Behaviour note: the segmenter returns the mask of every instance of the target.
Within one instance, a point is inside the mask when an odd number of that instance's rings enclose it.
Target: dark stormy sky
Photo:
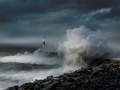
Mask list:
[[[120,38],[119,34],[120,32],[120,0],[0,0],[0,43],[13,44],[36,44],[41,43],[40,39],[42,35],[49,39],[48,40],[49,42],[54,41],[59,41],[64,34],[67,29],[78,27],[81,25],[83,25],[87,27],[92,30],[97,30],[99,29],[107,34],[104,34],[110,39],[114,41],[118,42]]]

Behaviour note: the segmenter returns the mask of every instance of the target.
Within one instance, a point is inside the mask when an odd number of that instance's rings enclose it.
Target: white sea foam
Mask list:
[[[30,54],[24,53],[26,54],[19,54],[11,56],[7,56],[3,57],[0,58],[0,62],[5,62],[5,63],[9,62],[16,63],[23,63],[36,64],[46,64],[50,65],[54,64],[58,62],[56,59],[56,58],[49,57],[49,58],[46,57],[41,54],[37,55],[38,54]]]
[[[101,57],[107,58],[109,54],[111,51],[111,50],[106,39],[104,38],[106,37],[102,37],[102,32],[101,34],[100,30],[96,31],[92,31],[87,28],[84,26],[80,26],[80,27],[72,29],[70,29],[66,31],[65,40],[64,42],[60,44],[59,51],[64,53],[65,61],[64,66],[68,65],[69,66],[82,66],[88,64],[93,60],[97,58],[103,58]]]
[[[59,60],[58,59],[53,57],[49,57],[49,58],[44,56],[44,55],[38,52],[32,53],[34,54],[30,54],[26,52],[23,54],[19,54],[11,56],[5,56],[0,58],[0,63],[10,63],[5,65],[4,66],[6,67],[1,67],[0,72],[1,72],[0,75],[0,89],[2,90],[8,87],[16,85],[20,85],[27,82],[34,81],[36,79],[42,79],[50,75],[56,75],[54,76],[62,74],[62,69],[57,67],[56,69],[54,66],[55,65],[60,64]],[[24,69],[26,64],[26,69],[27,67],[28,63],[31,68],[32,64],[37,64],[42,68],[37,69],[34,68],[27,71],[27,70],[22,69],[22,66],[18,67],[20,66],[17,67],[16,64],[18,65],[20,64],[21,66],[23,62]],[[15,69],[11,70],[14,66],[14,68],[18,68],[18,71],[14,70]],[[45,69],[40,66],[43,65],[48,68]],[[53,68],[49,68],[49,65],[53,65],[51,67]],[[11,64],[12,63],[14,64]],[[20,69],[22,70],[19,70]]]

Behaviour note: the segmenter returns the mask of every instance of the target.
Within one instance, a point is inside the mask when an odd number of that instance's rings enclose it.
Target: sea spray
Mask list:
[[[0,57],[0,73],[1,71],[0,78],[0,90],[3,90],[4,88],[16,85],[20,85],[27,82],[32,82],[36,79],[42,79],[50,75],[58,76],[58,75],[62,74],[62,70],[60,64],[59,59],[55,57],[56,58],[52,57],[45,57],[44,53],[42,52],[38,52],[38,50],[36,50],[33,54],[28,52],[22,53],[24,54],[20,53],[19,53],[15,55],[11,55],[2,57]]]
[[[52,57],[47,58],[49,57],[44,57],[46,56],[41,53],[39,54],[35,53],[37,54],[28,54],[24,53],[26,54],[20,54],[8,56],[2,57],[0,58],[0,62],[9,63],[21,63],[34,64],[41,64],[50,65],[59,64],[59,60],[55,60],[58,58]]]
[[[80,26],[80,27],[72,29],[70,29],[66,31],[65,40],[62,44],[61,42],[59,49],[58,49],[61,54],[61,51],[64,56],[64,66],[70,69],[72,69],[74,67],[76,70],[76,67],[84,66],[88,65],[93,61],[91,60],[95,60],[97,58],[107,58],[111,52],[111,50],[106,39],[104,38],[106,37],[103,37],[101,32],[99,31],[101,30],[93,31],[90,30],[84,26]],[[72,66],[72,68],[69,67]]]

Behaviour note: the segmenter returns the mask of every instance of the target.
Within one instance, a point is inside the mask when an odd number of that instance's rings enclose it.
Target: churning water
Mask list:
[[[41,48],[37,50],[32,53],[26,52],[22,54],[16,53],[16,55],[11,55],[1,56],[0,59],[0,88],[1,90],[8,87],[15,85],[19,85],[24,83],[27,82],[33,81],[36,79],[42,79],[46,77],[47,76],[52,75],[56,76],[62,74],[62,73],[71,71],[82,67],[85,66],[90,63],[93,59],[98,58],[104,57],[105,58],[109,58],[112,52],[112,50],[109,45],[105,37],[102,37],[102,32],[98,31],[92,31],[87,28],[84,26],[80,26],[80,27],[72,29],[67,30],[66,32],[64,41],[58,46],[58,50],[53,54],[54,51],[50,51],[46,53],[47,50],[41,49]],[[51,57],[47,55],[51,53]]]

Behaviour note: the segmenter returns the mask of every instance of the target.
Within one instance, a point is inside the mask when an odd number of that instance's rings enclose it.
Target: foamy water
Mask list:
[[[22,54],[18,55],[19,54],[11,56],[0,57],[0,64],[3,66],[0,66],[1,67],[0,70],[1,74],[0,72],[0,90],[1,90],[8,87],[15,85],[19,85],[24,83],[27,82],[34,81],[36,79],[42,79],[46,77],[46,76],[53,75],[59,75],[63,72],[61,72],[61,68],[58,66],[60,65],[60,60],[58,59],[56,58],[48,58],[43,56],[39,54],[40,55],[36,54]],[[58,60],[59,60],[58,62],[57,60]]]
[[[26,55],[22,54],[24,55],[17,55],[19,54],[11,56],[0,57],[0,62],[7,62],[5,63],[9,62],[13,62],[14,64],[14,62],[19,63],[24,63],[37,64],[50,64],[48,65],[53,64],[57,63],[55,59],[56,58],[48,58],[41,55],[30,54]]]

